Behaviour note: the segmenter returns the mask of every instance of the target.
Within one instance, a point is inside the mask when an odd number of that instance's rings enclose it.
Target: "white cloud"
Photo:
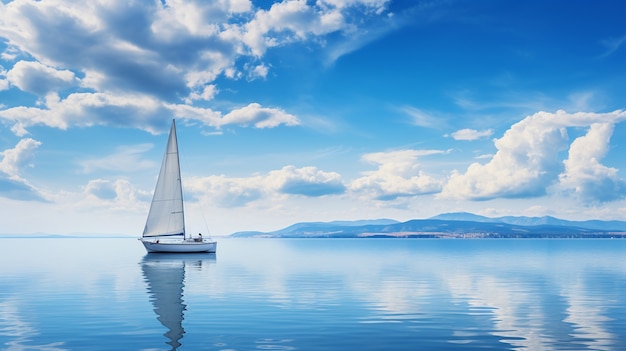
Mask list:
[[[380,16],[386,1],[360,0],[319,4],[312,4],[299,0],[274,3],[269,10],[255,9],[249,0],[201,2],[176,0],[163,3],[153,2],[97,1],[88,2],[40,1],[23,0],[4,4],[0,32],[0,36],[7,38],[8,46],[3,54],[6,59],[14,58],[21,54],[32,57],[39,64],[61,72],[81,72],[84,76],[82,86],[102,92],[132,91],[136,94],[149,94],[171,102],[186,97],[191,89],[200,90],[203,85],[212,83],[218,75],[232,70],[240,56],[262,57],[267,47],[317,38],[355,26],[346,24],[343,11],[354,10],[373,16]],[[263,65],[257,65],[256,74],[263,77]]]
[[[625,36],[614,38],[607,39],[602,42],[602,44],[604,44],[606,48],[606,52],[600,56],[605,57],[611,55],[622,47],[626,45],[626,34]]]
[[[375,12],[379,14],[383,12],[386,8],[387,4],[391,2],[390,0],[320,0],[320,3],[324,5],[330,5],[340,9],[346,8],[352,6],[363,5]]]
[[[243,40],[255,56],[262,56],[269,47],[280,45],[291,42],[305,40],[311,35],[322,35],[339,30],[344,27],[343,15],[334,8],[321,9],[309,5],[303,0],[295,0],[276,3],[268,10],[258,10],[254,19],[246,25]]]
[[[329,195],[339,195],[345,192],[346,186],[342,183],[340,174],[333,172],[326,172],[313,167],[307,167],[297,168],[290,165],[278,170],[270,171],[265,175],[257,174],[249,177],[235,178],[229,178],[223,175],[204,177],[192,177],[185,181],[185,190],[191,194],[193,198],[214,204],[219,207],[242,207],[258,200],[267,200],[268,206],[273,203],[273,199],[289,195],[300,195],[308,197],[319,197]]]
[[[612,123],[595,123],[590,126],[587,134],[576,139],[570,146],[568,159],[564,161],[565,170],[559,177],[561,186],[572,191],[586,201],[598,201],[602,202],[616,200],[626,197],[626,181],[617,177],[618,170],[603,165],[599,162],[608,152],[610,140],[614,127]]]
[[[209,101],[213,99],[218,92],[216,86],[217,85],[210,84],[212,85],[207,85],[202,87],[198,90],[194,90],[189,96],[189,97],[186,101],[187,103],[191,103],[191,101],[196,100],[202,100]]]
[[[25,167],[31,166],[30,162],[33,157],[36,150],[42,143],[38,141],[30,138],[26,138],[19,141],[14,148],[5,150],[0,153],[1,160],[0,163],[0,169],[6,176],[0,174],[0,196],[13,199],[27,201],[35,200],[38,201],[46,201],[36,188],[20,176],[21,170]]]
[[[223,175],[218,176],[198,177],[192,177],[185,180],[185,190],[190,193],[195,194],[191,197],[213,204],[218,207],[225,207],[225,208],[246,206],[248,203],[262,198],[267,191],[264,180],[265,178],[261,176],[254,176],[246,178],[228,178]]]
[[[153,161],[145,160],[141,159],[141,155],[152,148],[154,146],[150,144],[139,144],[141,145],[125,146],[118,147],[116,153],[97,159],[93,159],[82,161],[81,164],[84,173],[92,173],[100,170],[122,172],[137,171],[143,169],[148,169],[158,167]]]
[[[377,165],[378,169],[370,172],[366,172],[364,176],[351,182],[350,187],[351,190],[358,193],[363,193],[370,197],[380,200],[391,200],[401,197],[435,193],[440,191],[443,185],[443,181],[427,175],[421,170],[418,161],[419,157],[435,154],[440,154],[445,152],[438,150],[400,150],[398,151],[373,153],[363,155],[362,158],[367,162]]]
[[[129,92],[133,95],[146,94],[170,101],[184,98],[190,90],[211,81],[226,67],[231,67],[237,54],[236,43],[230,43],[219,38],[219,23],[227,23],[232,10],[244,8],[241,1],[233,7],[227,2],[194,3],[177,1],[169,2],[165,8],[153,2],[93,1],[88,3],[48,1],[17,1],[5,5],[0,26],[0,35],[8,40],[9,48],[34,58],[40,65],[49,67],[46,74],[60,66],[85,75],[80,86],[104,93]],[[157,33],[164,18],[168,22],[162,26],[176,32],[171,41],[165,33]],[[18,63],[14,69],[16,74],[25,70]],[[22,84],[17,87],[33,90],[33,85]],[[186,30],[177,30],[180,26]],[[31,77],[34,70],[31,66]]]
[[[21,106],[0,110],[0,119],[4,119],[13,123],[12,130],[17,136],[23,136],[28,133],[27,128],[38,125],[62,129],[70,127],[85,127],[97,125],[108,125],[122,127],[133,127],[143,129],[151,133],[157,133],[165,131],[173,114],[177,118],[197,120],[204,124],[218,129],[226,125],[232,125],[244,127],[251,126],[258,128],[273,128],[280,125],[295,126],[301,124],[297,117],[281,109],[264,107],[257,103],[252,103],[246,106],[232,110],[222,117],[222,113],[210,109],[181,104],[167,104],[147,95],[121,95],[98,93],[75,93],[62,100],[55,94],[47,95],[44,107],[27,107]],[[209,88],[203,93],[207,97],[214,92]]]
[[[507,198],[540,196],[545,194],[548,187],[558,179],[562,165],[557,155],[568,147],[567,127],[587,127],[595,123],[615,124],[626,119],[626,112],[619,110],[609,113],[588,113],[582,112],[571,114],[559,110],[555,113],[539,112],[515,124],[499,139],[495,140],[495,145],[498,151],[487,164],[472,163],[464,173],[453,172],[441,195],[443,197],[476,200],[484,200],[502,197]]]
[[[418,126],[428,128],[435,128],[439,126],[443,123],[446,123],[442,119],[437,117],[432,114],[416,108],[409,106],[404,106],[400,110],[410,116],[412,123]]]
[[[0,91],[6,90],[9,89],[9,82],[6,78],[7,74],[7,72],[4,68],[4,67],[0,65]],[[0,104],[0,108],[2,108],[5,106],[2,104]]]
[[[30,160],[32,159],[35,151],[42,143],[38,141],[30,138],[26,138],[20,140],[16,146],[12,149],[8,149],[0,152],[0,156],[2,156],[2,160],[0,162],[0,170],[10,176],[17,177],[20,173],[22,168],[29,165]]]
[[[257,103],[253,103],[241,108],[233,110],[224,116],[220,124],[222,125],[232,125],[232,124],[245,126],[249,125],[253,125],[257,128],[271,128],[283,124],[289,126],[294,126],[299,124],[299,120],[294,116],[280,109],[263,107]]]
[[[262,60],[267,47],[303,42],[324,48],[327,34],[342,32],[348,36],[336,36],[347,43],[359,35],[347,35],[361,26],[361,32],[370,32],[371,22],[347,23],[347,14],[351,21],[365,17],[353,15],[359,13],[370,19],[384,16],[387,0],[363,0],[311,2],[297,0],[274,3],[268,10],[256,8],[249,0],[225,0],[209,2],[175,0],[164,2],[91,1],[81,2],[20,0],[4,4],[0,13],[0,35],[7,44],[2,56],[8,63],[23,58],[4,70],[7,80],[0,79],[0,89],[17,89],[35,94],[42,98],[38,107],[14,106],[0,111],[0,117],[13,122],[12,132],[20,136],[27,135],[29,126],[40,125],[57,128],[100,125],[129,126],[155,132],[164,130],[163,121],[170,120],[171,107],[176,106],[175,110],[195,113],[197,118],[216,128],[224,125],[243,124],[265,129],[281,125],[293,126],[299,123],[296,118],[280,109],[265,108],[251,101],[246,107],[227,113],[220,121],[221,113],[205,109],[181,108],[179,103],[189,107],[196,101],[213,100],[219,90],[216,80],[220,76],[228,79],[267,78],[270,66]],[[62,92],[73,92],[66,96]]]
[[[134,211],[147,210],[147,206],[151,198],[151,194],[136,188],[126,179],[109,180],[105,179],[92,179],[83,188],[81,193],[73,194],[57,194],[58,199],[67,203],[68,199],[72,197],[76,198],[76,202],[70,205],[83,211],[95,208],[106,209],[106,211]]]
[[[480,131],[472,129],[462,129],[450,134],[456,140],[461,140],[472,141],[491,136],[493,134],[493,130],[491,129]]]
[[[269,71],[269,67],[265,65],[261,64],[254,67],[251,72],[251,76],[254,78],[258,77],[259,78],[266,78]]]
[[[62,100],[56,95],[52,94],[47,96],[45,102],[46,106],[41,108],[37,107],[27,107],[21,106],[0,110],[0,117],[14,123],[12,128],[13,132],[20,136],[27,133],[26,128],[37,125],[62,129],[66,129],[70,126],[78,126],[82,127],[98,125],[129,126],[141,128],[153,132],[157,132],[165,127],[163,116],[171,116],[168,110],[157,100],[145,95],[118,95],[99,93],[75,93]]]
[[[334,62],[337,58],[362,46],[386,33],[391,28],[395,27],[388,21],[390,17],[384,17],[388,0],[319,1],[314,4],[303,0],[277,2],[267,10],[258,10],[253,18],[240,33],[242,40],[256,57],[263,56],[267,49],[272,47],[312,39],[321,39],[317,42],[324,46],[328,44],[325,39],[326,34],[339,33],[343,34],[343,39],[332,43],[328,48],[328,57],[330,62]],[[382,22],[364,29],[369,19],[377,19]],[[363,14],[358,23],[353,23],[353,11]]]
[[[26,61],[18,61],[7,74],[7,78],[10,83],[20,89],[40,96],[44,96],[50,92],[55,92],[77,85],[78,81],[74,73],[68,70],[58,70],[42,64],[38,62]]]
[[[297,168],[293,166],[284,166],[281,170],[269,172],[268,179],[275,189],[284,194],[301,195],[313,197],[319,196],[340,194],[344,192],[346,188],[341,180],[341,176],[335,172],[327,172],[319,170],[315,167],[309,167]]]

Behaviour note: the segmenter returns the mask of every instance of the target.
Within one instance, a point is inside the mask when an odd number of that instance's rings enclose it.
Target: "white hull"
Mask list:
[[[202,240],[204,241],[184,240],[168,240],[140,239],[146,250],[150,253],[215,253],[216,251],[217,242]]]

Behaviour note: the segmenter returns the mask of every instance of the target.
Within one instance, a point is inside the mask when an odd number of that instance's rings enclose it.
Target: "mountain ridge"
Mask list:
[[[344,238],[363,237],[446,237],[459,238],[463,237],[480,238],[545,237],[575,237],[579,238],[592,237],[626,237],[626,221],[603,221],[599,220],[577,221],[564,220],[549,216],[539,217],[511,216],[492,218],[465,212],[443,213],[427,219],[415,219],[402,222],[388,219],[347,221],[319,222],[302,222],[271,232],[250,231],[233,233],[229,237],[311,238],[330,237]]]
[[[472,218],[476,221],[483,222],[498,222],[528,226],[537,225],[555,225],[579,227],[589,229],[615,230],[616,229],[626,230],[626,221],[610,220],[593,220],[577,221],[565,220],[550,216],[533,217],[521,216],[488,217],[465,212],[455,212],[437,215],[429,219],[458,220],[454,218]]]

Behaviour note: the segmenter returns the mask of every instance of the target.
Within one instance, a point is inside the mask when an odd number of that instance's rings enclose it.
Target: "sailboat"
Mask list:
[[[201,234],[196,237],[187,236],[185,229],[184,206],[177,137],[175,121],[173,119],[170,131],[168,141],[146,223],[142,236],[140,240],[148,252],[175,253],[216,253],[217,242],[202,238]]]

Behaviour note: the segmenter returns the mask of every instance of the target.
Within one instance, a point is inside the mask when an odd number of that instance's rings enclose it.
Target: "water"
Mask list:
[[[220,239],[217,255],[147,255],[136,239],[4,239],[0,239],[0,350],[440,350],[626,350],[626,240],[505,240],[379,239]]]

